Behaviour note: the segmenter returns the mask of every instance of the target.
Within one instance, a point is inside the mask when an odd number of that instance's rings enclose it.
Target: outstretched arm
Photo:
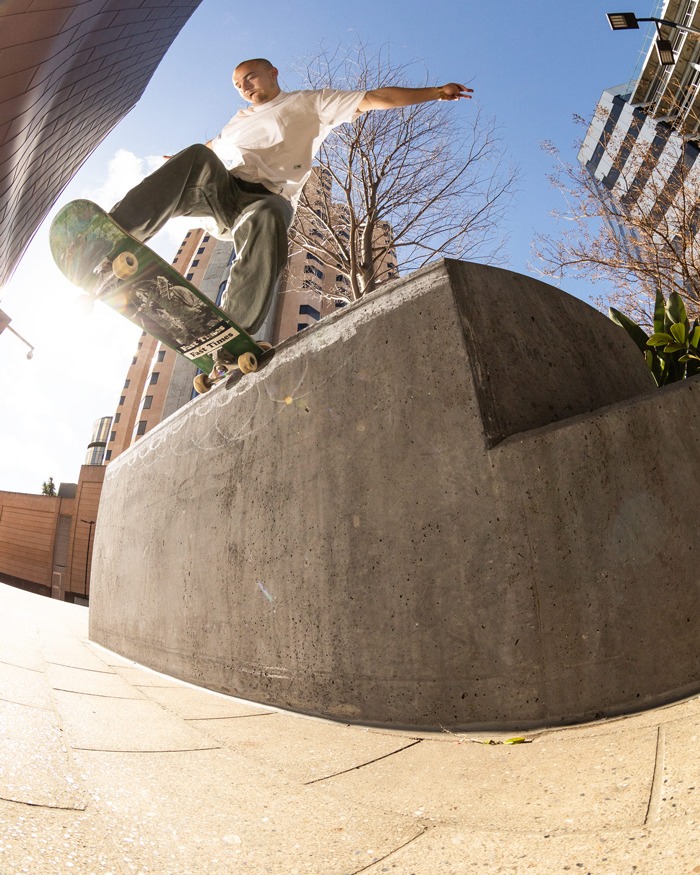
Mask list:
[[[450,83],[438,87],[416,88],[407,88],[394,86],[382,87],[368,91],[358,106],[360,112],[381,109],[389,109],[438,100],[458,100],[462,98],[470,99],[474,90],[457,83]]]

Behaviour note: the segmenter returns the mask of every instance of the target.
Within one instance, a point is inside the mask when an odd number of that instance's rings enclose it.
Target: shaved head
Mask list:
[[[250,103],[257,104],[262,104],[274,98],[281,92],[277,81],[278,71],[268,59],[258,58],[244,61],[238,64],[233,72],[232,81],[241,96]]]
[[[273,64],[268,60],[264,58],[256,58],[254,59],[250,59],[239,63],[234,70],[234,74],[241,67],[245,65],[251,64],[260,65],[264,69],[268,70],[273,68]]]

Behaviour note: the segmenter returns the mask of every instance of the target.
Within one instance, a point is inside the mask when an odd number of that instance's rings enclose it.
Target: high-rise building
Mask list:
[[[623,209],[636,204],[646,214],[655,210],[667,213],[685,185],[697,184],[696,173],[700,173],[700,162],[696,169],[700,140],[700,35],[664,25],[660,27],[660,37],[671,43],[674,62],[663,66],[656,46],[657,32],[653,29],[647,37],[638,71],[629,83],[604,90],[577,159]],[[653,15],[692,29],[700,29],[699,0],[667,0],[657,5]]]
[[[44,0],[32,4],[22,0],[6,0],[0,4],[0,41],[2,60],[0,75],[0,286],[8,280],[32,236],[61,191],[100,142],[137,102],[161,59],[201,0],[137,0]]]

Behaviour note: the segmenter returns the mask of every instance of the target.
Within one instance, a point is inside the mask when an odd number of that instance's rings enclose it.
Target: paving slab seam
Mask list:
[[[366,767],[373,764],[394,756],[403,752],[422,743],[423,739],[415,739],[409,744],[375,758],[329,775],[309,781],[303,782],[305,786],[316,784]]]
[[[416,835],[410,838],[379,858],[360,868],[352,871],[347,875],[359,875],[364,872],[369,872],[376,867],[387,861],[391,857],[410,845],[420,838],[428,831],[429,827],[423,827]]]
[[[19,666],[16,662],[12,662],[5,660],[0,659],[0,666],[5,665],[9,666],[13,668],[22,668],[23,670],[30,671],[34,672],[38,674],[43,674],[42,669],[35,669],[28,666],[20,665]]]
[[[235,720],[243,720],[251,718],[265,717],[270,716],[275,716],[275,712],[269,711],[265,711],[263,712],[250,714],[209,717],[186,717],[180,718],[187,722],[199,722],[212,721]]]
[[[134,695],[135,696],[129,696],[112,694],[98,693],[83,691],[79,691],[62,687],[53,687],[51,688],[57,692],[61,692],[83,697],[110,699],[125,701],[144,701],[146,697]]]
[[[653,774],[652,777],[648,805],[644,821],[645,827],[650,821],[658,821],[660,817],[666,749],[666,730],[664,725],[657,726],[657,742]]]
[[[77,805],[69,806],[53,805],[42,803],[36,803],[24,800],[19,800],[0,795],[0,800],[17,806],[50,811],[81,812],[87,810],[87,805]]]
[[[198,753],[225,749],[221,745],[209,747],[191,748],[153,749],[144,750],[134,749],[94,747],[71,745],[71,750],[76,751],[92,752],[103,754],[125,754],[146,755],[150,756],[157,755],[178,754],[185,753],[191,755]]]
[[[115,676],[115,672],[109,670],[95,669],[72,665],[68,663],[55,661],[56,660],[46,660],[47,665],[57,666],[64,668],[70,668],[76,671],[89,672],[93,674],[102,674],[111,676]]]
[[[0,697],[0,702],[5,702],[9,704],[17,705],[23,707],[32,708],[36,710],[43,711],[53,712],[55,710],[50,707],[46,707],[26,702],[19,701],[5,697]]]

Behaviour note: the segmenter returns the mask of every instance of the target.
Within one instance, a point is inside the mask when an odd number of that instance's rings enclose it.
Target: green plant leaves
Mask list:
[[[682,298],[678,292],[671,292],[668,299],[665,309],[671,323],[683,324],[687,325],[688,322],[684,303]]]
[[[691,326],[688,320],[685,304],[680,294],[672,291],[666,303],[661,292],[657,292],[655,303],[653,323],[654,331],[650,336],[633,320],[614,308],[610,308],[608,317],[623,328],[643,353],[646,364],[659,387],[700,373],[700,325],[697,320]]]
[[[653,334],[646,341],[646,345],[654,347],[659,346],[664,346],[674,342],[674,337],[666,333],[661,332]]]
[[[686,325],[682,323],[671,324],[670,330],[677,343],[683,346],[685,345],[687,336],[687,332]]]
[[[624,329],[643,353],[645,351],[647,343],[647,335],[644,331],[638,324],[621,312],[611,307],[609,310],[609,318]]]

